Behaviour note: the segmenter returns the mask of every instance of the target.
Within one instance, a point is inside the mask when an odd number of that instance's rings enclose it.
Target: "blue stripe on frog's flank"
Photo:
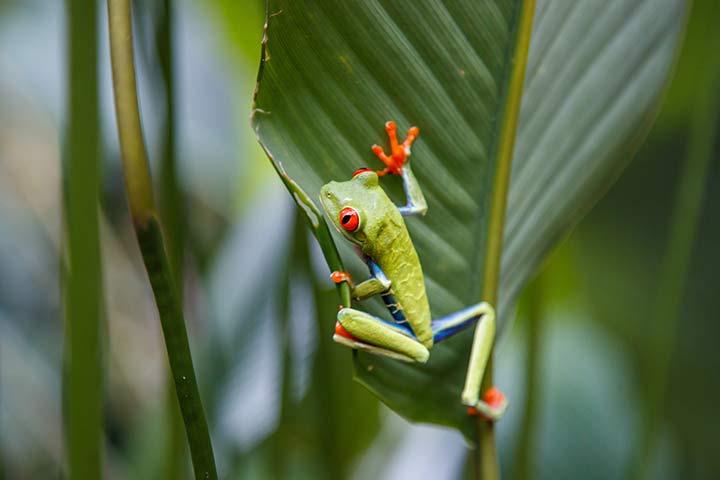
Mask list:
[[[394,325],[399,326],[415,337],[415,335],[408,323],[407,319],[400,304],[397,300],[391,288],[390,290],[380,295],[384,302],[394,321]],[[366,264],[367,264],[372,276],[374,277],[384,284],[390,284],[390,282],[383,271],[378,264],[368,257],[366,257]]]
[[[403,324],[407,322],[407,320],[401,306],[400,306],[395,297],[391,289],[389,291],[381,295],[382,298],[389,311],[395,322],[399,324]]]
[[[391,289],[389,291],[380,295],[384,302],[394,321],[393,325],[400,327],[405,330],[414,337],[416,337],[410,326],[403,311],[401,306],[397,301]]]

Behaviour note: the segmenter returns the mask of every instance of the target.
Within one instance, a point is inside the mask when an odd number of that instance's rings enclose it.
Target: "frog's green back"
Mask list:
[[[354,243],[369,257],[379,265],[392,284],[392,290],[418,340],[430,349],[433,343],[431,324],[431,315],[425,287],[421,264],[406,227],[404,220],[397,207],[379,185],[378,178],[374,172],[366,172],[355,176],[351,181],[327,183],[321,190],[321,202],[330,220],[340,233]],[[356,232],[348,232],[339,225],[339,212],[346,207],[353,207],[360,214],[360,226]]]

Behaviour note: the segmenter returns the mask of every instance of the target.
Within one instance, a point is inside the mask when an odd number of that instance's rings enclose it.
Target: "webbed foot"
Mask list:
[[[333,271],[330,276],[334,283],[337,284],[344,282],[347,282],[352,288],[354,284],[352,277],[349,272],[345,271]]]
[[[482,400],[477,401],[474,405],[468,406],[467,411],[468,415],[474,416],[479,415],[486,421],[495,422],[499,420],[507,408],[508,402],[505,396],[501,391],[494,387],[490,387],[485,393]]]
[[[394,121],[387,121],[385,127],[391,146],[391,152],[390,156],[386,155],[382,147],[378,145],[372,145],[372,152],[386,165],[386,168],[376,172],[380,176],[390,173],[398,175],[402,173],[403,166],[411,154],[411,146],[413,142],[419,135],[419,128],[414,126],[409,129],[406,139],[400,144],[398,144],[397,137],[397,129]]]

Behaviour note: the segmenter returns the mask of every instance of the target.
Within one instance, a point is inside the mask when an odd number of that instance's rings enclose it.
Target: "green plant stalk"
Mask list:
[[[165,248],[160,224],[156,216],[152,215],[146,220],[144,228],[136,230],[139,245],[150,281],[159,313],[177,396],[185,426],[196,478],[209,479],[217,478],[212,447],[204,411],[200,398],[192,360],[180,301],[171,271]]]
[[[534,444],[537,424],[539,380],[540,372],[542,318],[543,314],[544,300],[543,278],[541,273],[536,279],[529,284],[524,297],[527,314],[527,327],[526,336],[527,344],[525,370],[526,377],[525,400],[523,407],[523,418],[515,451],[517,456],[515,461],[516,471],[514,476],[515,480],[528,480],[532,478],[533,455],[535,451]]]
[[[111,58],[117,125],[128,199],[132,219],[136,226],[142,226],[154,212],[153,192],[139,113],[134,64],[134,57],[132,41],[132,29],[130,11],[130,0],[108,0],[108,14]]]
[[[501,117],[502,124],[496,152],[497,165],[490,216],[489,235],[486,251],[486,260],[483,276],[483,299],[493,305],[497,305],[502,247],[507,200],[514,147],[525,73],[535,8],[535,0],[527,0],[521,5],[516,35],[515,52],[511,66],[510,81],[505,99],[505,109]],[[478,446],[476,450],[477,479],[487,480],[500,478],[497,450],[493,423],[478,419]],[[491,352],[482,386],[483,392],[493,384],[493,362]]]
[[[186,211],[184,197],[179,181],[177,172],[176,137],[176,119],[174,69],[173,20],[173,2],[169,0],[164,0],[162,11],[158,24],[156,34],[156,42],[164,89],[166,110],[165,115],[165,123],[163,131],[161,161],[160,203],[168,242],[170,259],[178,286],[182,285],[183,271],[183,261],[185,245],[185,225]]]
[[[196,478],[215,479],[217,475],[208,427],[197,384],[184,320],[181,301],[163,238],[162,229],[154,207],[152,187],[141,126],[135,78],[130,7],[130,0],[108,0],[108,13],[112,67],[117,121],[128,199],[137,238],[156,301],[177,396],[186,431]]]
[[[703,200],[708,181],[708,173],[712,160],[719,125],[720,95],[717,85],[720,80],[720,68],[714,66],[706,73],[704,82],[696,95],[694,115],[691,119],[688,148],[671,216],[670,230],[659,277],[659,282],[651,317],[653,328],[650,338],[651,350],[656,356],[648,383],[646,408],[640,445],[631,476],[638,479],[648,478],[652,457],[661,429],[664,417],[662,413],[668,410],[668,380],[674,348],[674,341],[677,337],[683,299],[690,267],[690,260],[698,229]],[[720,47],[720,35],[714,35],[715,48]]]
[[[165,96],[165,122],[162,134],[160,185],[159,197],[162,216],[165,222],[169,257],[181,305],[183,300],[184,269],[185,227],[184,220],[186,216],[184,197],[178,181],[176,155],[176,121],[174,75],[173,20],[173,1],[164,0],[157,22],[155,33],[155,40]],[[179,408],[171,372],[169,372],[166,393],[167,436],[164,475],[167,480],[180,478],[186,452],[184,452],[182,417]]]
[[[74,479],[93,479],[102,477],[102,393],[103,369],[101,345],[102,289],[101,254],[99,227],[100,162],[98,89],[97,82],[97,3],[93,1],[71,0],[68,4],[69,90],[68,121],[65,166],[65,185],[67,249],[68,258],[65,294],[65,304],[67,340],[66,351],[67,370],[65,378],[69,468],[69,478]]]

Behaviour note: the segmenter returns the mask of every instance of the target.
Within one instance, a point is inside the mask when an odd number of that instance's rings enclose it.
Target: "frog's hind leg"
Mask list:
[[[482,400],[479,399],[481,383],[494,340],[495,332],[495,313],[493,307],[487,303],[482,302],[432,322],[433,333],[435,342],[440,341],[472,325],[477,322],[467,373],[465,385],[461,397],[463,404],[469,407],[469,413],[482,415],[488,419],[494,421],[500,418],[507,406],[507,402],[503,394],[493,387],[486,392]]]
[[[483,302],[463,309],[441,318],[431,321],[434,343],[440,342],[467,328],[472,326],[489,312],[488,307],[492,308],[488,304]]]
[[[351,308],[343,308],[338,313],[336,331],[333,339],[337,342],[358,349],[366,350],[373,353],[403,360],[425,363],[430,355],[428,349],[414,338],[405,328],[394,325],[370,314]]]

